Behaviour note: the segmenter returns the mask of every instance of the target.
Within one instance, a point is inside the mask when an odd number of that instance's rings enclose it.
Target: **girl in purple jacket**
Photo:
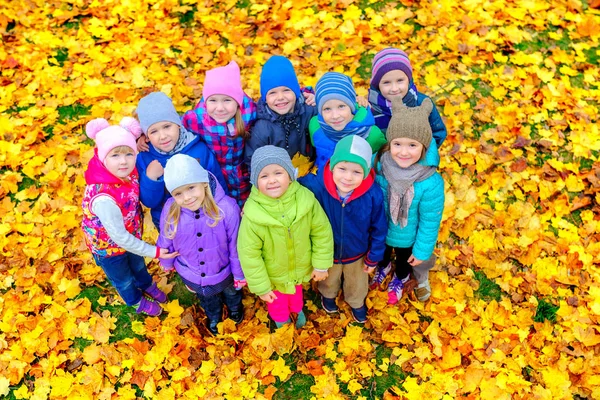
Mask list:
[[[235,200],[227,196],[213,175],[205,170],[196,159],[184,154],[176,154],[168,160],[165,168],[164,177],[165,186],[172,196],[165,204],[160,219],[160,234],[157,243],[160,247],[179,252],[179,256],[174,259],[161,259],[161,265],[166,270],[175,269],[189,290],[196,293],[207,317],[207,327],[211,333],[218,334],[217,324],[222,321],[223,303],[227,306],[229,318],[239,324],[243,319],[242,293],[241,289],[246,283],[239,261],[236,245],[240,220],[240,209]]]

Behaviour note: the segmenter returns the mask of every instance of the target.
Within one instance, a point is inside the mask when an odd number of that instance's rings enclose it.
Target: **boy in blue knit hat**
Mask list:
[[[257,118],[245,146],[245,161],[250,167],[250,161],[255,150],[266,145],[272,145],[285,149],[292,158],[297,154],[310,158],[314,153],[308,137],[308,126],[312,117],[317,114],[314,104],[314,95],[307,91],[301,90],[293,65],[286,57],[275,55],[268,60],[263,67],[260,78],[261,97],[257,105]]]
[[[316,150],[316,165],[319,169],[323,168],[333,153],[337,142],[348,135],[358,135],[367,141],[375,154],[386,142],[385,136],[375,125],[374,117],[370,110],[356,104],[356,93],[351,78],[343,74],[335,72],[328,72],[319,79],[316,86],[316,97],[318,116],[313,117],[310,123],[309,128],[312,143]]]
[[[310,174],[300,179],[300,183],[312,191],[327,215],[332,226],[334,237],[334,264],[325,280],[318,283],[318,289],[322,296],[322,308],[330,314],[338,311],[336,300],[339,290],[343,288],[344,300],[350,305],[352,314],[357,323],[366,323],[367,309],[365,303],[369,287],[369,275],[383,258],[386,246],[387,222],[384,206],[384,196],[382,190],[375,182],[375,172],[371,167],[372,149],[366,140],[359,136],[351,135],[343,138],[338,142],[331,158],[317,175]]]

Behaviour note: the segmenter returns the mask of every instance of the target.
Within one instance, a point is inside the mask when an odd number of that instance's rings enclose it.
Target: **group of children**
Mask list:
[[[226,305],[226,316],[238,323],[243,320],[242,291],[243,286],[266,302],[270,316],[278,327],[295,320],[297,328],[306,324],[302,284],[311,280],[317,282],[323,309],[328,313],[339,312],[337,300],[340,288],[356,322],[367,322],[366,299],[369,289],[379,288],[391,273],[387,303],[394,304],[400,300],[412,273],[417,283],[415,294],[423,302],[431,295],[428,272],[435,264],[434,250],[444,207],[444,182],[437,170],[439,159],[438,149],[446,137],[446,129],[438,111],[429,98],[416,90],[408,57],[402,50],[387,48],[374,55],[368,101],[357,96],[350,77],[331,71],[320,77],[313,94],[310,88],[301,88],[290,60],[282,56],[272,56],[263,67],[260,79],[261,98],[256,105],[242,89],[239,66],[234,62],[207,72],[202,97],[194,109],[179,117],[169,96],[157,91],[142,98],[137,107],[137,120],[127,117],[117,127],[100,118],[87,123],[86,133],[96,141],[96,148],[85,175],[83,231],[91,253],[127,305],[134,306],[138,313],[158,316],[167,297],[148,274],[143,257],[156,257],[166,271],[175,269],[188,289],[196,294],[206,315],[208,330],[216,335]],[[142,241],[142,210],[139,202],[149,208],[159,236],[155,247]],[[291,160],[297,153],[314,162],[316,172],[300,177]]]

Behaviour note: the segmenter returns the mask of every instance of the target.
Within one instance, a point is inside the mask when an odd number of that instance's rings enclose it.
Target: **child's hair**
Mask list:
[[[116,154],[122,154],[133,151],[135,152],[135,149],[133,149],[127,145],[123,145],[115,147],[110,151],[112,151]]]
[[[235,132],[235,136],[240,136],[244,139],[248,139],[249,137],[249,133],[245,125],[241,112],[239,105],[234,116],[235,122],[234,126]]]
[[[203,185],[205,194],[204,200],[201,207],[205,215],[214,222],[206,224],[210,227],[215,227],[222,218],[223,216],[213,196],[208,183],[200,183],[198,184]],[[181,213],[181,206],[177,204],[174,200],[170,207],[166,219],[165,234],[165,238],[172,239],[175,237]]]

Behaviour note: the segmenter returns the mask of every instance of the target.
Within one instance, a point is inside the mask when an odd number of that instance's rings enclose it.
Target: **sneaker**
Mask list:
[[[136,307],[136,312],[139,314],[145,314],[151,316],[159,316],[162,312],[162,307],[158,304],[153,301],[146,298],[143,296],[141,300]]]
[[[232,311],[234,310],[229,310],[229,315],[227,316],[237,324],[241,323],[243,321],[244,317],[244,312],[242,307],[240,306],[238,310]]]
[[[404,279],[399,279],[395,274],[388,287],[388,304],[396,304],[401,299],[403,295],[404,286],[409,280],[411,275],[407,275]]]
[[[162,291],[158,288],[157,284],[153,282],[151,286],[147,289],[146,288],[145,293],[151,297],[152,299],[157,301],[160,303],[165,303],[167,300],[167,295]]]
[[[217,335],[219,334],[218,329],[218,323],[221,321],[215,320],[211,320],[207,318],[207,324],[206,324],[208,329],[213,335]]]
[[[354,319],[357,323],[363,324],[368,321],[367,320],[367,308],[364,304],[362,307],[358,308],[351,308],[351,312]]]
[[[328,313],[337,313],[339,310],[337,305],[335,299],[327,298],[323,296],[321,298],[321,304],[323,309]]]
[[[391,270],[392,268],[392,264],[393,263],[389,262],[386,267],[382,268],[377,267],[374,275],[369,286],[369,289],[373,290],[379,287],[383,282]]]
[[[424,282],[419,284],[415,290],[415,294],[417,298],[419,301],[423,302],[427,301],[430,297],[431,293],[431,289],[429,281],[428,280]]]

